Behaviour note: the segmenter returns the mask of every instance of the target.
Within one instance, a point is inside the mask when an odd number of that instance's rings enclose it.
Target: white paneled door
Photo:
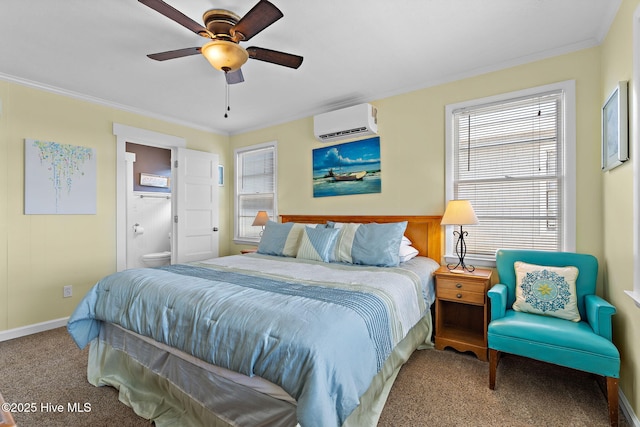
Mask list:
[[[218,155],[199,151],[177,148],[177,165],[174,164],[174,174],[176,185],[173,196],[174,204],[174,224],[177,236],[174,243],[175,255],[171,261],[175,263],[182,263],[202,260],[218,256]]]

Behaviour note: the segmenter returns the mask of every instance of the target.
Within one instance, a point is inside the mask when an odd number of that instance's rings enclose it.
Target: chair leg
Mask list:
[[[489,363],[490,371],[489,386],[491,390],[495,390],[495,384],[497,367],[500,356],[500,352],[494,349],[489,349]]]
[[[608,407],[610,423],[611,426],[616,427],[618,426],[619,411],[618,388],[618,379],[611,377],[606,377],[607,395]]]

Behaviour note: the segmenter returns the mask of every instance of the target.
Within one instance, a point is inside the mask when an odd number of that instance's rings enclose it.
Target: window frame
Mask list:
[[[262,150],[266,148],[273,148],[274,152],[273,161],[273,177],[274,181],[273,192],[273,216],[270,214],[270,220],[276,221],[278,217],[277,200],[277,141],[273,141],[264,143],[241,147],[234,150],[234,244],[246,244],[257,245],[260,241],[260,237],[252,238],[245,236],[239,236],[240,222],[239,202],[240,196],[247,193],[241,193],[240,190],[241,169],[239,163],[241,155],[254,151]]]
[[[633,73],[632,81],[633,88],[630,92],[629,102],[631,103],[631,111],[635,113],[629,115],[629,128],[631,139],[631,150],[634,151],[640,146],[640,132],[638,129],[639,123],[636,114],[640,105],[640,96],[638,92],[637,85],[640,80],[640,54],[639,50],[640,44],[640,5],[634,10],[633,21]],[[633,233],[633,290],[626,290],[624,291],[633,301],[638,308],[640,308],[640,186],[636,184],[640,179],[640,165],[637,159],[633,159],[633,164]]]
[[[563,171],[561,182],[563,198],[562,218],[563,224],[562,251],[575,251],[576,237],[576,115],[575,92],[575,80],[565,81],[497,95],[446,105],[445,112],[445,195],[444,207],[454,196],[455,154],[454,140],[455,132],[454,112],[463,108],[472,108],[490,104],[494,104],[520,98],[532,97],[555,91],[561,91],[563,95],[562,122],[564,126],[561,130],[564,143],[560,148],[562,161]],[[446,262],[455,262],[459,259],[455,254],[455,241],[453,235],[453,226],[446,226],[445,239],[445,252],[444,257]],[[468,253],[464,259],[470,264],[489,267],[495,267],[495,255],[491,257],[479,257]],[[466,226],[466,230],[473,234],[473,226]]]

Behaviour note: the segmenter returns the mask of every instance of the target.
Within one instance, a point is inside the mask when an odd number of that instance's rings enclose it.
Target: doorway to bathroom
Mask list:
[[[153,250],[169,247],[171,263],[181,263],[218,257],[218,154],[186,149],[186,141],[182,138],[114,123],[113,132],[116,137],[117,152],[116,254],[118,271],[143,266],[141,257],[152,254],[160,257],[164,251],[148,252]],[[154,174],[148,171],[138,171],[138,176],[134,172],[134,164],[141,160],[136,153],[127,153],[127,143],[157,149],[162,159],[170,152],[170,173],[163,172],[160,165]],[[140,210],[166,209],[170,205],[168,233],[163,213],[150,212],[139,217]],[[141,191],[134,191],[134,181],[142,182]],[[154,225],[155,217],[160,225]],[[159,164],[166,163],[163,159]]]
[[[127,169],[127,240],[127,268],[152,267],[170,264],[171,260],[172,220],[171,181],[171,149],[127,142],[126,147]]]

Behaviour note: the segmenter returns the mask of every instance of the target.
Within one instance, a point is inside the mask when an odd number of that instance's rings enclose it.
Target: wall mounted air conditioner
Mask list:
[[[377,134],[377,109],[370,104],[366,103],[326,113],[314,116],[314,135],[319,141],[326,142],[369,135],[373,135]]]

